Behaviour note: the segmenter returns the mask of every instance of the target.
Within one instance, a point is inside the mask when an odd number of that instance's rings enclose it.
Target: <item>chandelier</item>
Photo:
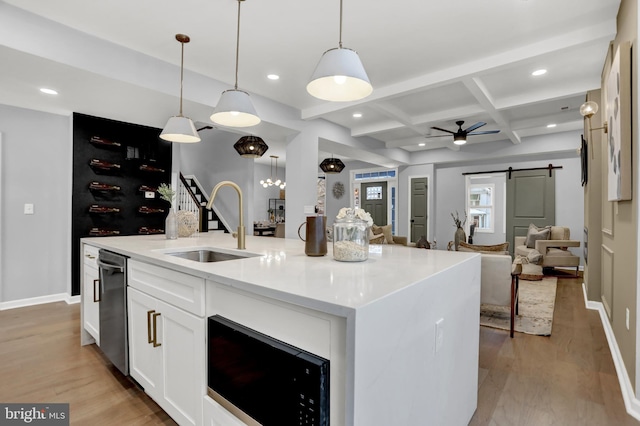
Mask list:
[[[283,190],[286,186],[286,182],[282,181],[278,178],[278,169],[277,162],[278,156],[271,155],[271,170],[270,177],[266,180],[260,180],[260,184],[265,188],[272,186],[279,186]],[[276,170],[275,181],[273,178],[273,161],[275,158]]]

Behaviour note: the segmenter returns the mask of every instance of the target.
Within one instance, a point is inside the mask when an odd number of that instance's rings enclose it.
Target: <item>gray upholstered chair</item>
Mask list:
[[[551,226],[548,239],[529,239],[525,236],[516,236],[514,239],[514,255],[528,256],[533,250],[537,250],[542,256],[542,260],[539,264],[544,268],[563,267],[576,267],[576,277],[579,271],[580,257],[573,254],[568,248],[571,247],[580,247],[580,241],[570,239],[570,228],[559,226]]]

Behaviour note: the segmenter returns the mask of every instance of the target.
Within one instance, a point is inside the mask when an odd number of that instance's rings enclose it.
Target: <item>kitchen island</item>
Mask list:
[[[246,250],[236,250],[236,241],[228,234],[212,234],[167,241],[163,235],[146,236],[83,238],[84,246],[106,249],[128,257],[129,337],[131,374],[160,405],[180,424],[243,424],[207,395],[206,372],[206,317],[220,315],[242,325],[330,360],[330,424],[335,425],[465,425],[471,419],[477,404],[480,285],[480,254],[417,249],[398,245],[371,245],[368,261],[360,262],[337,262],[332,257],[330,243],[327,257],[309,257],[304,254],[304,243],[296,239],[275,239],[246,236]],[[170,255],[174,252],[208,248],[252,257],[220,262],[203,263]],[[169,361],[186,352],[190,358],[178,365],[158,367],[168,377],[154,378],[155,371],[145,370],[154,357],[153,350],[166,351],[160,363]],[[171,345],[171,331],[178,328],[191,330],[192,338],[174,339],[180,343]],[[153,340],[149,328],[156,314],[160,325]],[[84,325],[82,329],[82,344],[93,342]],[[172,371],[180,378],[171,381]],[[144,340],[144,346],[138,346],[137,340]]]

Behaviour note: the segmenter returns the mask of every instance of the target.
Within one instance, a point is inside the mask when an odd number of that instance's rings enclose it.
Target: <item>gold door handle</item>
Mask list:
[[[148,339],[148,343],[151,344],[155,341],[153,339],[152,336],[152,332],[151,315],[156,311],[154,310],[149,310],[147,313],[147,323]]]
[[[156,347],[161,346],[161,343],[157,343],[157,317],[161,315],[161,313],[154,313],[152,314],[153,320],[153,347]]]

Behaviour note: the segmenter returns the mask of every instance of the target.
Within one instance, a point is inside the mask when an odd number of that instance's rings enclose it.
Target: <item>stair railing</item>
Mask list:
[[[202,201],[200,201],[189,185],[182,173],[179,173],[179,180],[176,197],[178,202],[179,210],[184,210],[192,212],[197,215],[199,222],[198,228],[200,232],[208,232],[208,223],[206,219],[206,208],[201,205]]]

